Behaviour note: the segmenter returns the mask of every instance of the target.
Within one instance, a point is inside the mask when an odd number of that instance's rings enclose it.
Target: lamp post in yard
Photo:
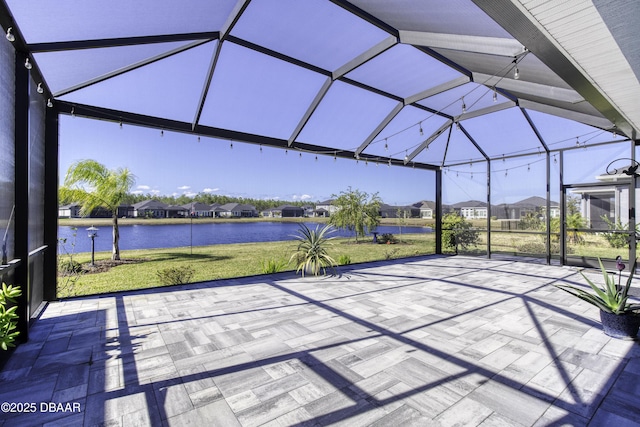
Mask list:
[[[92,226],[88,228],[87,227],[88,236],[91,240],[91,261],[90,265],[91,267],[95,267],[95,260],[94,256],[95,252],[95,238],[98,237],[97,231],[99,229]]]

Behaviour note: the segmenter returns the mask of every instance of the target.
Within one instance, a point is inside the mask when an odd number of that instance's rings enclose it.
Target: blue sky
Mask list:
[[[434,172],[343,159],[327,156],[296,152],[244,143],[183,134],[109,122],[62,115],[60,122],[60,180],[74,160],[95,159],[111,168],[128,167],[137,178],[132,192],[144,194],[173,195],[206,193],[263,199],[322,201],[351,187],[372,194],[377,192],[386,204],[401,205],[435,199]],[[545,156],[537,154],[505,160],[496,159],[492,163],[492,203],[514,202],[533,195],[546,196],[546,169]],[[594,182],[596,175],[603,174],[607,164],[615,158],[628,157],[630,147],[625,143],[607,147],[589,147],[565,153],[565,183]],[[486,200],[486,165],[482,162],[446,168],[443,177],[443,196],[445,204],[469,200]],[[541,132],[552,132],[558,138],[577,129],[567,129],[567,123],[548,117],[539,117]],[[552,199],[559,200],[557,177],[559,164],[552,160]],[[476,134],[483,135],[492,131],[476,127]],[[604,136],[588,128],[591,135]],[[574,124],[581,130],[583,125]]]
[[[315,155],[290,151],[286,154],[284,150],[249,144],[229,141],[194,136],[158,130],[114,123],[67,116],[62,116],[60,122],[60,180],[64,179],[64,175],[73,162],[82,159],[95,159],[110,168],[128,167],[137,177],[133,192],[170,195],[206,193],[265,199],[322,201],[350,187],[372,194],[378,192],[385,203],[402,205],[434,198],[434,176],[432,172],[360,162],[320,155],[316,162]]]

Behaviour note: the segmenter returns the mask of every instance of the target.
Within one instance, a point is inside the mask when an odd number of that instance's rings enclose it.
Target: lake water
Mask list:
[[[156,225],[127,225],[119,227],[120,235],[120,250],[181,247],[223,244],[293,240],[299,227],[298,223],[278,222],[266,222],[236,223],[231,222],[217,223],[208,223],[178,224]],[[112,239],[112,227],[99,227],[98,236],[95,240],[95,251],[111,251]],[[77,229],[75,241],[75,253],[82,252],[91,252],[91,240],[87,236],[86,227]],[[59,226],[58,238],[67,238],[66,247],[67,251],[71,251],[74,232],[70,226]],[[422,233],[433,232],[430,227],[402,227],[402,233]],[[399,234],[399,226],[380,226],[376,231],[381,234],[386,233]],[[348,237],[349,233],[343,230],[339,230],[331,236]],[[312,229],[316,228],[316,223],[305,224]]]

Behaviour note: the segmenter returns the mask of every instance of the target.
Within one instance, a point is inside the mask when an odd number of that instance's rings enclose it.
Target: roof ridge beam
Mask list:
[[[412,161],[419,153],[428,148],[431,143],[453,124],[453,120],[449,119],[442,125],[431,135],[425,140],[410,154],[403,160],[405,165]]]
[[[325,81],[300,121],[299,122],[294,131],[288,140],[287,144],[290,148],[293,143],[297,138],[302,131],[302,130],[309,120],[330,88],[333,83],[332,79],[328,77]]]
[[[498,86],[503,90],[527,93],[532,95],[574,104],[586,101],[576,90],[526,81],[507,78],[480,73],[473,73],[473,80],[483,85],[493,87]]]
[[[508,100],[504,102],[480,109],[467,112],[467,113],[459,115],[454,120],[458,122],[478,117],[507,109],[516,106],[516,102]]]
[[[589,114],[566,109],[559,107],[524,99],[519,99],[519,105],[520,107],[537,111],[547,114],[553,115],[570,120],[576,121],[585,124],[598,128],[611,131],[615,130],[617,128],[608,119],[602,116],[596,116]]]
[[[213,40],[199,40],[184,46],[182,46],[146,59],[110,72],[78,84],[53,94],[54,97],[60,97],[95,84],[139,68],[188,50],[210,42]]]
[[[192,40],[204,42],[220,38],[220,31],[212,31],[210,32],[201,32],[178,34],[115,38],[92,40],[83,40],[43,43],[28,44],[27,47],[31,53],[37,53],[87,49],[129,46],[135,45],[146,44],[166,43]]]
[[[464,84],[468,83],[472,80],[468,76],[464,75],[457,78],[441,84],[418,93],[404,99],[405,106],[441,93],[460,86]]]
[[[385,118],[373,131],[358,148],[355,152],[355,155],[358,156],[363,152],[380,133],[399,113],[404,107],[404,103],[399,102],[390,112]]]
[[[384,52],[399,43],[398,40],[395,36],[389,36],[366,51],[357,56],[350,61],[344,64],[332,73],[332,79],[336,80]]]
[[[508,57],[514,57],[521,54],[525,51],[525,47],[515,39],[476,36],[415,31],[401,30],[399,32],[400,43],[403,43],[428,47],[493,55]]]
[[[251,0],[237,0],[234,8],[223,25],[219,35],[219,42],[211,59],[205,80],[203,86],[192,125],[192,130],[195,129],[200,120],[204,106],[211,84],[221,51],[222,45],[239,19],[246,9]]]

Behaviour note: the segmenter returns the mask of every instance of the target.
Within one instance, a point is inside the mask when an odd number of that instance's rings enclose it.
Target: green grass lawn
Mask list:
[[[75,283],[71,279],[75,276],[59,276],[58,281],[58,298],[163,286],[156,273],[168,268],[189,266],[195,271],[191,281],[195,282],[226,278],[249,276],[263,273],[262,262],[271,259],[280,259],[288,261],[296,246],[294,241],[234,244],[193,247],[193,254],[189,247],[121,251],[121,258],[138,262],[115,266],[103,272],[81,274]],[[351,263],[357,263],[429,254],[435,253],[435,237],[432,233],[395,235],[400,241],[395,244],[373,244],[370,237],[356,244],[353,239],[337,238],[331,241],[330,255],[336,260],[343,255],[349,256]],[[74,255],[74,260],[87,265],[90,261],[90,253],[82,253]],[[110,259],[110,252],[99,252],[94,255],[97,264]],[[289,264],[287,270],[295,270],[294,264]]]
[[[133,263],[118,265],[99,273],[85,273],[78,276],[59,276],[58,281],[58,294],[60,298],[163,286],[157,272],[168,268],[191,267],[193,271],[192,282],[256,275],[264,273],[262,265],[267,260],[283,260],[287,263],[296,246],[294,241],[234,244],[194,247],[191,254],[190,247],[121,251],[121,259],[134,261]],[[400,241],[396,244],[374,244],[369,237],[356,244],[353,239],[339,238],[333,239],[330,254],[336,261],[342,256],[349,256],[351,263],[358,263],[431,254],[435,253],[435,234],[395,234]],[[544,239],[541,235],[522,233],[491,233],[492,252],[536,256],[544,256]],[[602,235],[584,234],[582,243],[568,245],[569,255],[597,258],[614,259],[619,254],[626,260],[629,250],[611,248]],[[486,255],[486,233],[481,232],[479,246],[460,252],[475,255]],[[74,255],[76,261],[86,264],[91,260],[89,252]],[[96,262],[109,260],[111,252],[100,252],[96,254]],[[294,270],[295,266],[291,263],[284,270]],[[558,257],[557,244],[551,254]],[[73,283],[73,277],[79,278]]]

